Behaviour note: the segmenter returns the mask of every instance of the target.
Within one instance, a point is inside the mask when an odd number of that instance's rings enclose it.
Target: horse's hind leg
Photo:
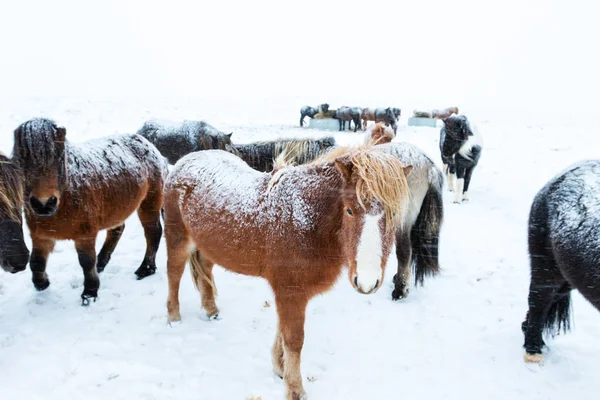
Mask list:
[[[177,224],[169,225],[166,221],[165,226],[167,227],[165,236],[167,244],[167,263],[168,293],[167,307],[168,313],[168,322],[176,322],[181,320],[179,301],[179,291],[181,279],[184,272],[186,263],[189,257],[189,249],[190,245],[188,236],[184,234],[182,235],[180,231],[186,230],[182,225]]]
[[[155,190],[157,191],[148,192],[147,196],[142,202],[138,210],[138,216],[143,227],[147,246],[144,258],[140,266],[135,273],[138,279],[142,279],[155,273],[156,271],[155,257],[159,246],[162,233],[162,227],[160,222],[160,218],[162,202],[162,189]]]
[[[392,293],[392,299],[396,300],[407,297],[409,292],[409,285],[411,273],[412,248],[411,246],[410,229],[405,229],[396,233],[396,253],[398,264],[397,274],[393,277],[394,287],[395,287]]]
[[[464,201],[469,201],[470,199],[468,194],[468,190],[470,185],[471,178],[475,167],[474,165],[469,167],[468,167],[466,171],[464,181],[464,185],[462,199]]]
[[[284,371],[284,356],[283,339],[280,328],[278,323],[276,332],[276,336],[274,344],[272,348],[272,356],[273,368],[276,375],[283,379]]]
[[[195,251],[190,258],[192,275],[195,285],[200,292],[202,305],[209,319],[218,317],[219,311],[215,302],[215,297],[217,292],[212,271],[214,263],[203,256],[199,251]]]
[[[76,240],[75,245],[79,260],[81,266],[84,274],[84,289],[81,295],[82,301],[82,305],[86,306],[89,305],[90,299],[96,299],[98,295],[98,291],[100,283],[96,267],[96,254],[95,250],[96,234],[95,236]]]
[[[54,248],[55,242],[54,240],[41,239],[36,237],[32,237],[32,244],[33,246],[30,258],[30,266],[32,273],[32,281],[35,288],[39,291],[45,290],[50,284],[48,277],[45,271],[48,257]]]
[[[103,272],[113,253],[121,237],[125,227],[124,223],[116,227],[108,230],[105,241],[98,255],[97,260],[97,264],[96,268],[99,273]]]

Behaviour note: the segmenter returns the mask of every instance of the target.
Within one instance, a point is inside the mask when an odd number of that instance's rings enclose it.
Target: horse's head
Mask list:
[[[319,106],[319,111],[323,113],[327,113],[329,109],[329,104],[325,103],[324,103]]]
[[[387,118],[388,121],[395,121],[396,119],[394,112],[392,108],[389,107],[385,109],[385,114]]]
[[[39,118],[28,121],[20,125],[14,132],[14,142],[13,155],[24,174],[26,207],[38,216],[45,217],[54,215],[59,207],[62,190],[65,184],[65,152],[66,128],[57,125],[53,120]]]
[[[219,138],[222,149],[239,157],[240,157],[240,153],[236,147],[232,143],[231,139],[233,132],[229,132],[231,133],[221,135],[221,138]]]
[[[393,140],[395,136],[392,130],[387,127],[381,123],[377,123],[371,132],[367,132],[365,136],[365,143],[372,143],[373,145],[389,143]]]
[[[22,225],[23,191],[23,180],[21,172],[18,167],[8,158],[0,154],[0,266],[7,272],[15,273],[24,270],[29,260],[29,251],[24,241]]]
[[[344,184],[342,191],[340,210],[342,216],[340,238],[349,272],[349,280],[355,289],[364,294],[374,293],[382,284],[385,269],[395,236],[396,230],[403,217],[403,213],[409,194],[406,178],[412,167],[405,167],[396,157],[371,149],[362,149],[353,154],[341,156],[334,161],[343,178]]]
[[[468,140],[469,132],[469,127],[467,119],[464,115],[452,115],[447,118],[443,119],[442,120],[445,126],[447,134],[454,139],[458,141],[464,141]]]
[[[392,108],[392,111],[396,119],[398,119],[401,115],[401,109],[397,108]]]

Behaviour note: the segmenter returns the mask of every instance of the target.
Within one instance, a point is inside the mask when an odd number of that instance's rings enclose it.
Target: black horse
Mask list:
[[[312,161],[336,145],[334,137],[326,137],[319,139],[284,139],[272,141],[257,142],[235,146],[241,158],[252,168],[262,172],[272,172],[275,159],[285,151],[293,156],[290,162],[297,164],[303,164]]]
[[[525,362],[540,362],[543,358],[540,350],[545,344],[542,338],[543,331],[569,331],[570,293],[572,289],[577,289],[596,309],[600,310],[600,212],[600,160],[591,160],[577,163],[555,177],[540,190],[534,199],[529,216],[528,233],[531,275],[528,303],[529,307],[522,329],[524,334]]]
[[[300,126],[302,127],[304,123],[304,118],[308,116],[308,117],[313,118],[319,111],[319,107],[303,106],[301,109]],[[327,113],[329,109],[329,104],[325,103],[320,106],[323,112]]]
[[[466,116],[462,115],[453,115],[443,120],[445,126],[441,128],[440,135],[440,140],[439,144],[443,163],[443,173],[448,175],[448,184],[449,190],[455,192],[455,197],[454,202],[458,203],[469,200],[468,191],[473,172],[479,161],[482,150],[482,143],[481,136],[477,128],[469,122]],[[456,188],[454,180],[456,176]]]
[[[164,121],[151,120],[144,123],[137,133],[145,138],[152,143],[167,160],[170,164],[174,164],[182,157],[192,152],[203,150],[218,149],[227,151],[237,155],[236,151],[232,144],[231,139],[232,133],[226,134],[203,121],[198,121],[186,120],[180,123],[175,123]]]
[[[353,107],[341,106],[336,112],[334,118],[339,119],[339,130],[341,131],[345,130],[346,122],[348,122],[348,129],[351,129],[350,123],[354,121],[354,133],[360,128],[361,122],[361,115],[362,111],[360,107]]]

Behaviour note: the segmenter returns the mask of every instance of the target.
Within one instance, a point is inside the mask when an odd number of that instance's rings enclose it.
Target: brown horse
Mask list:
[[[365,143],[370,143],[374,145],[381,144],[390,143],[395,137],[393,131],[387,127],[382,123],[377,123],[373,129],[365,135]]]
[[[180,160],[170,174],[165,185],[165,235],[167,244],[169,293],[167,305],[169,322],[181,320],[178,293],[186,262],[191,257],[191,268],[196,286],[201,294],[203,307],[210,318],[218,314],[212,268],[215,263],[235,273],[266,278],[273,290],[279,318],[278,328],[272,353],[274,370],[286,383],[288,400],[305,398],[300,369],[300,357],[304,339],[305,310],[309,299],[330,289],[339,277],[343,267],[347,266],[350,283],[360,293],[369,294],[381,287],[396,228],[404,216],[404,206],[409,201],[406,175],[411,170],[394,157],[366,146],[358,149],[340,149],[304,166],[279,168],[271,174],[257,172],[232,154],[217,150],[193,153]]]
[[[105,268],[124,230],[124,222],[136,209],[144,229],[147,245],[146,253],[142,263],[136,272],[137,278],[141,279],[156,272],[155,257],[162,234],[160,215],[162,203],[162,189],[167,170],[166,162],[155,147],[140,135],[120,135],[90,141],[80,144],[72,144],[66,141],[66,129],[47,119],[33,119],[22,124],[15,130],[13,154],[25,177],[25,216],[31,234],[33,247],[30,262],[33,283],[36,289],[44,291],[50,284],[45,270],[48,257],[53,250],[56,240],[73,240],[84,275],[84,289],[81,296],[83,305],[89,304],[89,300],[97,297],[99,285],[98,273]],[[96,258],[95,244],[98,231],[108,229],[105,243]]]
[[[13,273],[25,270],[27,264],[29,260],[29,251],[24,241],[22,225],[23,193],[23,178],[20,169],[11,159],[7,158],[4,154],[0,153],[0,265],[5,271]]]

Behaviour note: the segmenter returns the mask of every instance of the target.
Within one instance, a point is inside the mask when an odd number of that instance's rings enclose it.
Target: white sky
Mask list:
[[[164,1],[106,0],[102,1],[62,0],[2,0],[0,7],[0,95],[152,96],[219,96],[223,97],[312,96],[317,103],[329,96],[346,97],[349,103],[363,103],[365,98],[417,103],[434,100],[433,107],[449,104],[512,104],[518,107],[596,108],[600,73],[598,8],[593,1],[519,0],[490,1],[486,0],[342,1],[223,1]]]

